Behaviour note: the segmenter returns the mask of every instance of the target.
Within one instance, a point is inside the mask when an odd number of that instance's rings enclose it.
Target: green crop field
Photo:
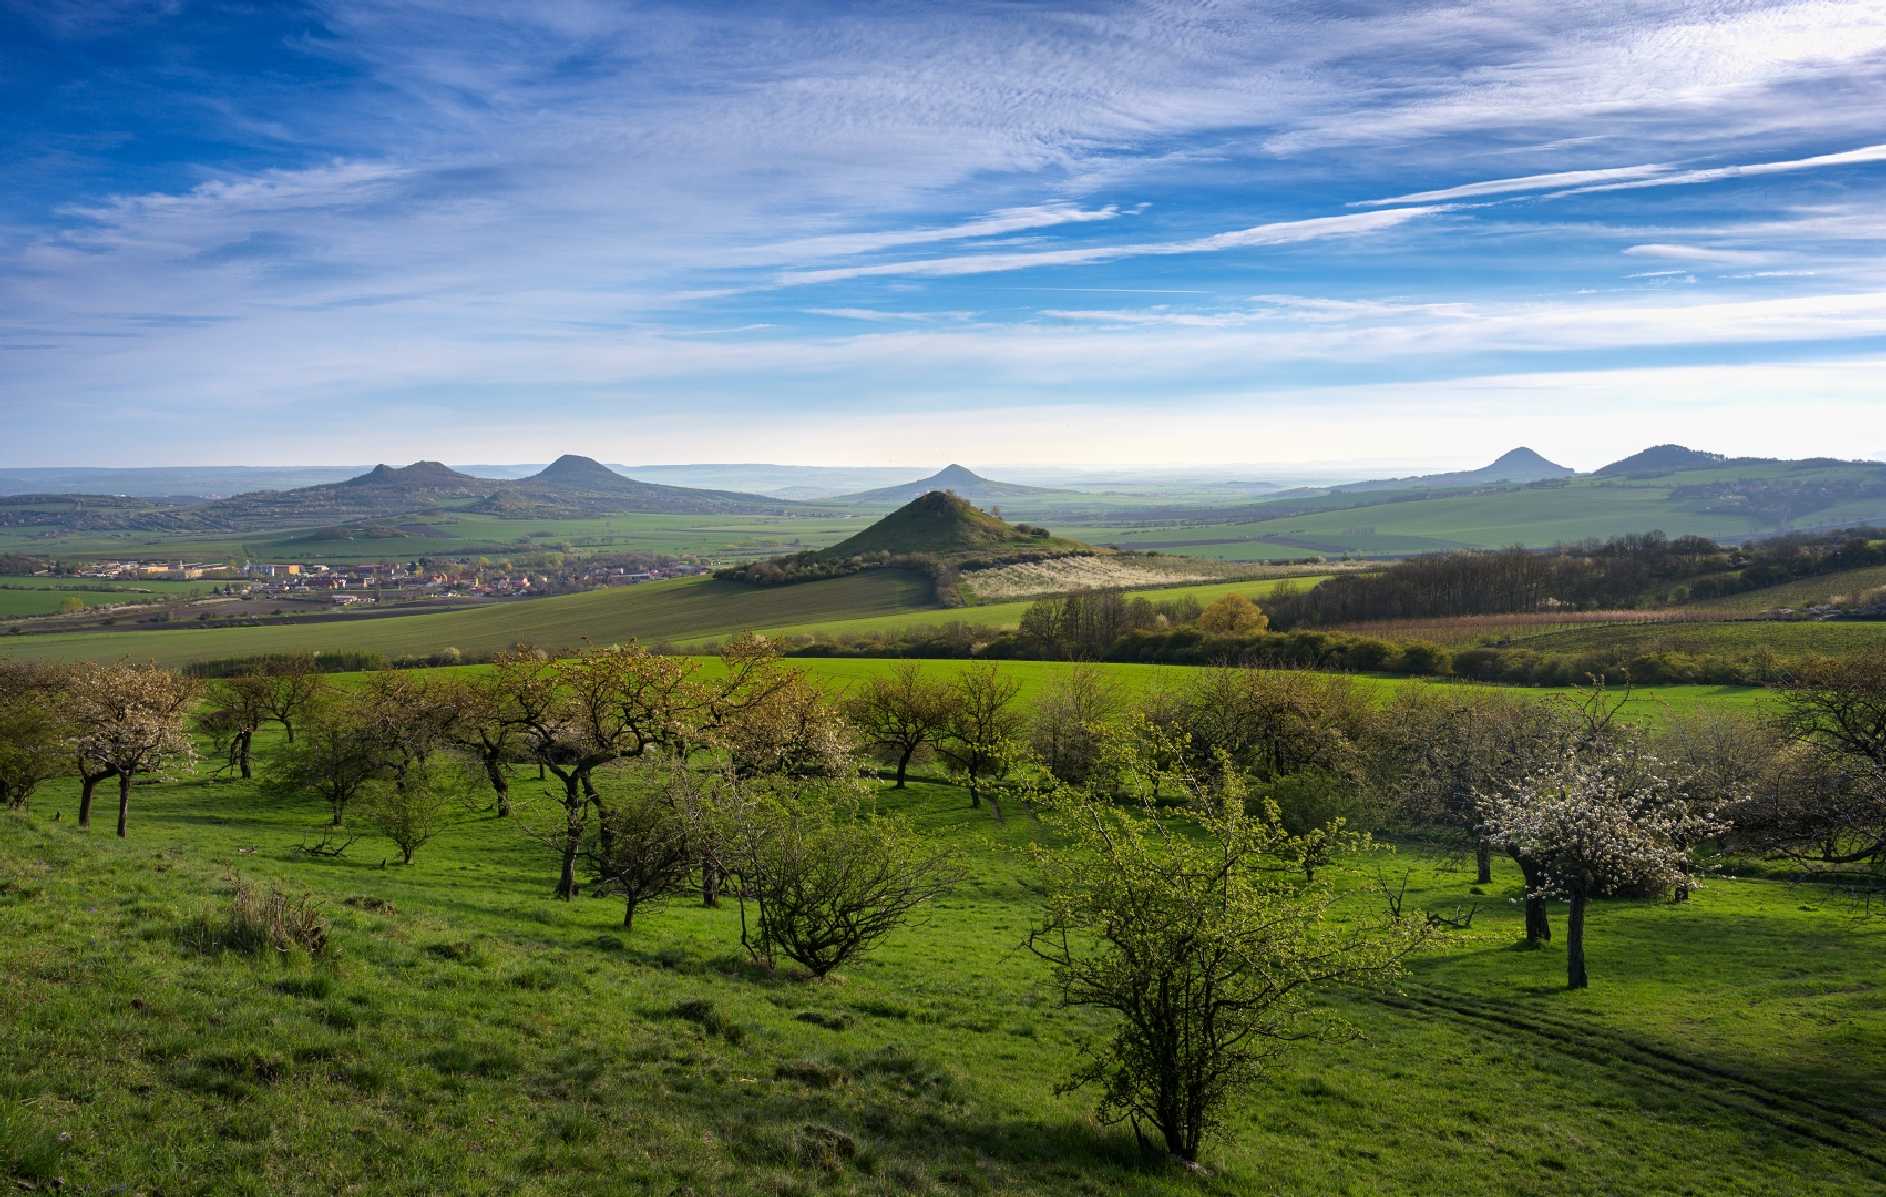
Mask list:
[[[544,804],[521,773],[516,816],[467,811],[408,866],[373,837],[325,860],[294,851],[321,838],[325,807],[203,777],[137,787],[128,841],[73,826],[74,786],[46,786],[26,813],[0,817],[0,1170],[27,1191],[327,1194],[345,1191],[766,1194],[1509,1194],[1878,1192],[1881,1169],[1886,926],[1817,886],[1747,878],[1710,883],[1688,902],[1606,900],[1590,919],[1591,989],[1565,992],[1562,948],[1518,952],[1520,875],[1502,859],[1486,892],[1470,892],[1471,872],[1407,844],[1376,861],[1397,879],[1408,870],[1410,910],[1479,905],[1471,930],[1443,934],[1415,959],[1398,993],[1336,993],[1327,1000],[1360,1036],[1286,1051],[1207,1145],[1202,1173],[1147,1161],[1125,1129],[1095,1122],[1092,1093],[1057,1094],[1094,1014],[1057,1010],[1045,971],[1019,946],[1039,907],[1025,846],[1047,832],[1026,816],[996,823],[951,787],[925,782],[883,801],[968,868],[968,878],[927,917],[824,983],[755,971],[739,953],[738,911],[679,900],[642,913],[625,934],[617,900],[552,901],[553,860],[528,831]],[[192,929],[220,917],[237,877],[310,895],[334,921],[328,959],[202,951]],[[1367,863],[1340,874],[1337,916],[1380,911]]]
[[[451,646],[466,652],[487,652],[523,642],[555,650],[632,638],[651,642],[713,639],[751,630],[787,635],[879,631],[962,622],[993,628],[1015,626],[1027,601],[948,609],[932,605],[926,580],[900,571],[875,571],[842,578],[768,589],[698,577],[456,611],[291,626],[59,633],[0,638],[0,656],[61,660],[134,658],[172,665],[223,657],[297,651],[375,651],[391,656],[428,654]],[[1308,585],[1313,579],[1265,579],[1134,591],[1153,600],[1192,597],[1204,603],[1229,592],[1261,597],[1284,585]]]

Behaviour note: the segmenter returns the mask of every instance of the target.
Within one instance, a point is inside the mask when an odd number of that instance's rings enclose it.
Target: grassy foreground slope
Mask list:
[[[1057,1011],[1043,973],[1018,946],[1036,910],[1023,848],[1040,826],[1023,817],[997,825],[951,788],[927,783],[890,802],[969,867],[970,879],[931,915],[831,981],[817,984],[753,972],[737,951],[737,912],[680,902],[641,914],[626,937],[615,900],[551,901],[549,859],[515,819],[470,813],[405,867],[382,867],[383,845],[365,840],[339,859],[309,859],[292,848],[318,838],[319,804],[266,799],[246,783],[195,780],[138,788],[129,842],[72,826],[72,786],[43,791],[30,813],[0,819],[0,1178],[71,1191],[327,1194],[341,1191],[768,1194],[1487,1194],[1875,1192],[1886,1158],[1878,1149],[1886,923],[1852,919],[1819,890],[1748,879],[1709,886],[1688,903],[1605,901],[1592,916],[1593,989],[1563,992],[1560,948],[1517,952],[1519,875],[1502,860],[1487,894],[1469,895],[1471,874],[1408,850],[1383,865],[1412,871],[1410,909],[1482,902],[1472,931],[1450,934],[1417,960],[1401,994],[1335,998],[1362,1038],[1285,1055],[1260,1093],[1233,1110],[1200,1175],[1143,1162],[1125,1129],[1095,1124],[1089,1095],[1057,1096],[1088,1014]],[[310,893],[333,915],[336,956],[322,961],[201,951],[191,929],[219,916],[236,876]],[[1379,905],[1359,874],[1348,908]]]
[[[429,614],[276,626],[45,634],[0,638],[0,656],[72,661],[127,658],[173,665],[208,659],[297,651],[369,651],[391,656],[431,654],[448,647],[480,653],[526,642],[552,650],[636,638],[646,642],[711,640],[751,630],[783,634],[887,631],[960,622],[995,628],[1016,626],[1029,603],[1022,601],[943,609],[930,601],[930,583],[909,572],[875,570],[849,576],[779,587],[757,587],[702,577]],[[1213,583],[1146,590],[1135,594],[1158,600],[1192,597],[1203,603],[1232,592],[1259,598],[1283,585],[1314,585],[1316,577]]]

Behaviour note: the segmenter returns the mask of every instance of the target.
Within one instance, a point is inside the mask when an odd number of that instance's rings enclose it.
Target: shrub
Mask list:
[[[226,917],[219,926],[205,919],[190,937],[198,948],[206,952],[229,950],[253,955],[268,951],[287,953],[298,949],[317,957],[326,955],[330,946],[330,921],[310,895],[292,896],[272,886],[265,892],[249,882],[238,880]]]
[[[755,958],[771,964],[780,954],[804,967],[816,977],[825,976],[910,921],[918,907],[944,894],[961,874],[944,853],[933,850],[903,824],[890,818],[858,818],[826,808],[808,813],[777,810],[758,815],[736,856],[743,913],[749,896],[758,904],[757,927],[747,928],[743,914],[742,942]]]

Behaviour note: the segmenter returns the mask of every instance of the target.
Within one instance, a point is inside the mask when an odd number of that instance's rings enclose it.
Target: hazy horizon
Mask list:
[[[1875,4],[1808,1],[1201,6],[1165,0],[980,8],[558,3],[524,6],[349,0],[243,7],[193,0],[0,5],[5,186],[0,200],[0,402],[11,461],[122,467],[244,461],[547,461],[568,450],[615,462],[861,465],[924,459],[1092,469],[1361,464],[1402,472],[1474,466],[1520,444],[1583,471],[1663,441],[1734,455],[1794,457],[1886,452],[1886,208],[1886,16]]]

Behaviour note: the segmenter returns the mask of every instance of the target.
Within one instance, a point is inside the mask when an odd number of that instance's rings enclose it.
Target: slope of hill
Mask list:
[[[1011,524],[976,507],[959,495],[934,489],[913,500],[851,537],[808,556],[815,561],[836,561],[869,554],[922,554],[943,557],[1007,550],[1081,551],[1091,547],[1076,541],[1053,537],[1046,529]]]
[[[1338,492],[1421,489],[1466,488],[1503,484],[1520,484],[1573,476],[1576,471],[1550,461],[1529,448],[1521,447],[1507,452],[1487,466],[1473,470],[1391,479],[1372,480],[1333,487]]]
[[[902,485],[877,489],[838,497],[834,502],[850,504],[896,504],[905,503],[932,492],[949,492],[972,502],[986,502],[1000,499],[1074,492],[1002,482],[983,477],[958,464],[951,464],[932,476]]]

